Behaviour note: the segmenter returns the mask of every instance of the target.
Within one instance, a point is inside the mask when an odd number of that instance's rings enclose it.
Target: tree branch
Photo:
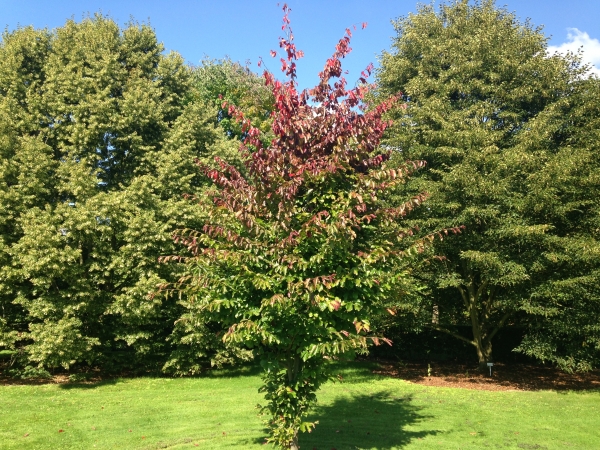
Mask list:
[[[487,298],[483,303],[482,301],[484,316],[485,314],[486,320],[489,316],[490,308],[491,308],[496,286],[492,285],[490,289],[489,294]]]
[[[489,284],[487,280],[485,280],[480,286],[477,290],[476,294],[476,298],[479,299],[484,290],[487,288],[488,284]]]
[[[468,343],[474,346],[477,345],[473,341],[468,339],[457,333],[453,332],[438,325],[434,324],[428,324],[428,326],[438,331],[443,332],[458,339]]]
[[[457,288],[459,291],[463,300],[465,306],[468,310],[470,304],[466,293],[462,286],[458,285]]]
[[[503,315],[498,324],[494,329],[485,339],[486,343],[489,343],[495,335],[502,327],[504,323],[512,314],[512,312],[508,312]]]

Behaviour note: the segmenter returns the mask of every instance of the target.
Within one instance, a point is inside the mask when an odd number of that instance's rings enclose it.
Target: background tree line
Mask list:
[[[183,195],[201,196],[206,183],[193,162],[196,157],[212,163],[213,154],[232,159],[236,154],[235,130],[219,128],[216,99],[220,93],[241,97],[233,88],[247,90],[246,103],[255,97],[251,88],[257,85],[256,108],[261,106],[259,78],[233,62],[208,63],[195,70],[187,66],[177,53],[165,54],[151,27],[133,23],[122,29],[112,20],[98,15],[78,23],[69,20],[63,27],[53,31],[24,28],[3,35],[0,53],[1,166],[0,171],[0,306],[0,347],[18,351],[12,355],[18,365],[44,368],[88,364],[108,369],[141,366],[190,371],[214,357],[228,359],[226,350],[217,355],[215,347],[222,347],[207,323],[196,324],[193,330],[174,324],[184,311],[175,299],[147,295],[177,274],[177,268],[157,263],[159,256],[179,251],[170,238],[175,227],[201,225],[203,212]],[[257,108],[255,117],[265,120],[267,113]]]
[[[210,167],[217,155],[244,172],[237,148],[246,131],[222,104],[237,105],[268,144],[275,101],[263,78],[231,60],[206,60],[198,67],[188,67],[177,53],[165,54],[151,27],[133,22],[122,29],[110,19],[98,15],[78,23],[71,21],[55,31],[22,28],[3,34],[0,50],[0,349],[6,349],[15,374],[75,365],[120,370],[124,368],[160,369],[181,374],[198,372],[205,365],[251,358],[252,352],[241,343],[222,343],[222,326],[201,311],[187,297],[156,295],[156,286],[185,275],[185,265],[158,263],[160,255],[187,255],[187,249],[172,242],[175,228],[200,228],[208,218],[208,179],[193,163],[198,158]],[[599,159],[600,81],[587,77],[576,56],[546,56],[547,39],[541,32],[490,1],[472,4],[461,0],[436,9],[425,5],[415,14],[397,20],[391,51],[383,52],[372,107],[385,97],[401,92],[404,105],[387,113],[394,122],[383,141],[392,152],[391,164],[401,165],[406,159],[427,161],[427,166],[383,198],[391,207],[401,205],[410,196],[427,191],[429,200],[401,223],[419,235],[465,225],[462,234],[436,241],[406,273],[411,279],[403,293],[385,298],[371,320],[382,334],[433,329],[472,344],[481,364],[492,359],[492,340],[503,326],[520,326],[526,336],[516,350],[570,370],[587,370],[597,361],[600,348],[599,254]]]

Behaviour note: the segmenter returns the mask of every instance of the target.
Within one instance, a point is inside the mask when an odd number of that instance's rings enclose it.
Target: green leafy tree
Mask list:
[[[542,259],[532,271],[530,295],[524,309],[532,318],[528,332],[518,350],[540,359],[554,362],[566,370],[586,371],[598,364],[600,353],[600,296],[597,288],[600,284],[600,206],[599,202],[600,186],[600,80],[596,78],[583,79],[574,84],[572,93],[549,107],[535,118],[519,138],[519,145],[530,157],[522,162],[524,171],[528,168],[530,173],[526,180],[529,194],[523,205],[523,213],[536,218],[539,223],[549,223],[551,227],[540,246],[543,251]]]
[[[271,130],[271,114],[274,109],[274,99],[272,91],[266,85],[264,77],[258,75],[250,70],[250,68],[228,58],[218,60],[205,58],[199,67],[195,68],[193,72],[193,83],[195,90],[195,95],[204,103],[214,106],[217,110],[217,121],[231,139],[242,139],[246,136],[242,131],[240,123],[228,113],[228,105],[234,105],[244,111],[245,117],[250,120],[253,127],[257,128],[261,131],[263,144],[267,145],[273,137]]]
[[[213,181],[212,202],[200,204],[210,217],[201,229],[180,231],[176,239],[190,250],[191,256],[185,259],[185,275],[177,284],[164,287],[180,292],[188,311],[183,319],[193,322],[195,315],[207,313],[224,326],[223,340],[252,347],[260,356],[264,369],[262,389],[268,404],[261,410],[269,416],[270,441],[284,448],[298,449],[298,431],[310,431],[316,424],[304,422],[308,409],[316,400],[316,391],[328,377],[327,361],[340,355],[366,349],[369,339],[378,344],[380,339],[370,334],[370,319],[386,297],[400,295],[410,287],[407,281],[407,254],[418,252],[427,240],[407,245],[404,239],[408,232],[399,219],[424,199],[419,195],[394,208],[383,208],[379,196],[404,180],[419,164],[408,163],[394,170],[384,167],[390,153],[379,148],[379,141],[388,123],[381,116],[395,102],[394,98],[365,113],[358,109],[367,90],[364,74],[358,87],[347,91],[340,60],[349,53],[350,29],[320,74],[320,85],[309,91],[298,92],[296,88],[296,60],[303,54],[296,49],[288,23],[288,8],[284,6],[287,37],[280,39],[282,68],[288,79],[283,84],[266,71],[264,76],[275,98],[272,131],[275,137],[265,148],[259,130],[233,105],[227,113],[239,119],[247,136],[240,150],[246,165],[245,175],[222,160],[217,170],[200,163],[201,170]]]
[[[402,92],[406,108],[397,108],[390,114],[396,124],[387,131],[385,143],[399,149],[405,158],[426,160],[428,168],[407,184],[408,192],[429,192],[431,199],[415,218],[417,224],[438,229],[463,225],[467,228],[460,238],[435,242],[433,253],[444,257],[441,263],[431,265],[420,274],[429,285],[431,295],[422,298],[421,310],[429,325],[475,346],[480,366],[492,360],[492,339],[506,323],[518,323],[531,308],[531,290],[548,267],[545,243],[556,226],[548,215],[533,214],[529,206],[535,197],[538,210],[546,208],[543,196],[532,194],[528,178],[547,163],[524,145],[531,122],[548,108],[571,95],[576,79],[584,73],[574,58],[547,55],[547,39],[539,29],[518,21],[515,15],[487,0],[473,3],[462,0],[441,5],[437,11],[433,6],[421,6],[417,13],[395,21],[397,36],[393,41],[393,51],[382,53],[380,70],[377,74],[380,96]],[[472,336],[461,335],[453,326],[467,323],[471,326]]]
[[[166,342],[172,333],[174,320],[182,313],[178,305],[158,297],[148,301],[148,293],[171,276],[173,268],[158,264],[158,255],[175,251],[170,234],[184,223],[201,223],[197,211],[183,197],[183,193],[200,193],[204,184],[192,161],[225,152],[228,145],[214,124],[214,109],[192,99],[192,73],[177,53],[166,54],[150,26],[133,23],[122,29],[113,21],[98,14],[79,23],[72,21],[53,31],[24,28],[4,33],[0,47],[0,245],[0,346],[19,350],[26,363],[48,367],[65,367],[81,362],[109,365],[118,363],[117,355],[125,353],[128,364],[164,362],[176,342]]]

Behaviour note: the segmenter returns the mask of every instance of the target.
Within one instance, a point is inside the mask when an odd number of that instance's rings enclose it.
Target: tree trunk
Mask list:
[[[432,310],[432,324],[439,324],[439,306],[436,304],[434,304]]]
[[[299,372],[301,369],[301,359],[297,356],[288,360],[287,370],[288,384],[291,387],[297,380]],[[298,435],[299,429],[295,429],[295,434],[290,444],[290,450],[299,450],[298,439]]]
[[[471,323],[473,336],[472,344],[474,345],[477,353],[479,366],[479,370],[486,370],[488,362],[491,362],[492,356],[492,345],[491,340],[495,332],[490,334],[488,329],[489,313],[488,307],[491,299],[487,298],[487,302],[482,299],[487,293],[487,281],[477,285],[474,281],[474,276],[470,272],[471,283],[466,286],[467,290],[460,289],[465,305],[467,308]]]
[[[474,346],[478,357],[479,369],[483,370],[487,369],[487,363],[492,361],[492,340],[496,334],[503,326],[506,320],[512,315],[511,311],[505,311],[504,314],[493,323],[492,318],[496,317],[500,311],[494,309],[494,297],[495,291],[494,286],[490,287],[487,281],[476,283],[472,272],[468,272],[468,276],[464,276],[472,282],[457,286],[462,298],[465,309],[470,319],[473,337],[471,340],[436,323],[436,313],[439,318],[439,311],[434,304],[434,315],[432,321],[432,328],[446,333],[454,337]]]
[[[479,311],[476,303],[476,299],[470,303],[469,313],[471,320],[473,339],[473,345],[475,346],[478,358],[479,368],[480,370],[484,370],[487,366],[487,362],[491,362],[492,352],[491,340],[486,339],[484,325],[480,319],[479,315]]]
[[[286,367],[287,376],[288,380],[288,385],[290,386],[296,382],[300,368],[301,360],[298,356],[290,358],[289,357]]]
[[[492,345],[490,341],[488,344],[482,343],[482,347],[476,347],[478,357],[479,367],[479,371],[483,371],[487,370],[487,363],[492,361]]]
[[[299,450],[298,440],[298,436],[296,435],[290,444],[290,450]]]

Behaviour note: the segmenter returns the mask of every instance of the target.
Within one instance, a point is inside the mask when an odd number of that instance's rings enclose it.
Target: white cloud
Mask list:
[[[567,40],[568,41],[558,46],[548,46],[548,53],[551,54],[558,52],[564,54],[570,51],[576,54],[581,47],[582,50],[582,62],[592,64],[591,72],[600,78],[600,42],[598,39],[590,37],[587,32],[583,32],[576,28],[568,28]]]

